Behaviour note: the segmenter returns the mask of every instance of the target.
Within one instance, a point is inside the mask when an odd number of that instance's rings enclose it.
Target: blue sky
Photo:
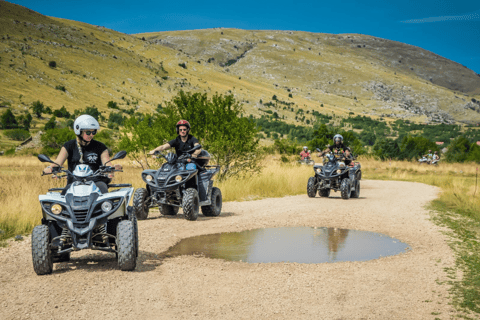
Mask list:
[[[374,0],[356,1],[352,0],[328,1],[253,1],[249,0],[237,1],[189,1],[162,1],[84,0],[80,1],[36,0],[14,0],[9,2],[19,4],[45,15],[80,21],[109,28],[129,34],[148,32],[200,29],[219,27],[255,30],[291,30],[326,33],[360,33],[402,42],[420,47],[462,64],[480,74],[480,1],[453,0],[406,0],[393,2]]]

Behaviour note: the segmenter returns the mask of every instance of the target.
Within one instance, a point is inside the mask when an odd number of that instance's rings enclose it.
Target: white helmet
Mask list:
[[[308,147],[307,146],[303,146],[303,149],[308,149]]]
[[[340,142],[343,142],[343,136],[339,134],[336,134],[333,139],[334,144],[335,144],[337,139],[340,139]]]
[[[93,117],[89,115],[80,115],[75,121],[73,125],[74,131],[77,136],[80,135],[82,130],[99,130],[100,128],[98,121]]]

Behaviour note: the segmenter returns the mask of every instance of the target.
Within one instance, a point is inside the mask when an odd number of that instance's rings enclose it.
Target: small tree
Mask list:
[[[122,139],[119,147],[138,157],[143,154],[146,158],[146,152],[162,144],[176,136],[174,130],[176,122],[180,119],[187,119],[192,127],[192,134],[198,138],[202,147],[212,154],[212,161],[223,167],[218,176],[220,180],[233,176],[242,175],[259,170],[259,147],[255,123],[247,118],[240,117],[243,109],[232,95],[215,95],[209,100],[206,94],[196,93],[192,94],[181,91],[163,108],[164,114],[147,115],[141,120],[139,116],[135,115],[126,120]]]
[[[55,129],[56,127],[56,118],[54,115],[45,125],[44,129],[46,130]]]
[[[17,120],[15,118],[11,109],[8,109],[2,114],[1,119],[1,125],[3,129],[10,129],[17,128],[18,126]]]
[[[36,116],[37,118],[41,118],[43,112],[44,114],[45,110],[45,107],[43,103],[39,101],[34,101],[36,102],[33,102],[31,107],[30,108]]]

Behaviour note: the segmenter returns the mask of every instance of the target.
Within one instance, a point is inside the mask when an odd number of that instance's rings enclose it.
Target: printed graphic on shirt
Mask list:
[[[85,157],[88,163],[96,163],[98,159],[98,155],[95,153],[89,153],[85,155]]]

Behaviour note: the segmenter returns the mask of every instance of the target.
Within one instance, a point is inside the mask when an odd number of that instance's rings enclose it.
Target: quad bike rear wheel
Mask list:
[[[313,198],[315,197],[316,193],[316,181],[315,177],[311,177],[308,179],[307,188],[307,193],[308,197]]]
[[[197,220],[200,206],[199,205],[199,198],[197,190],[193,188],[190,188],[185,191],[182,204],[184,214],[186,219],[192,221],[193,221]]]
[[[37,275],[42,275],[51,274],[53,270],[53,264],[52,253],[49,245],[50,243],[50,232],[48,226],[44,225],[38,225],[33,229],[31,247],[32,245],[32,258],[34,270]]]
[[[213,187],[212,190],[211,201],[211,205],[207,206],[202,206],[201,208],[203,215],[208,217],[212,217],[220,215],[222,207],[222,196],[221,191],[219,188]]]
[[[348,178],[344,178],[341,182],[340,188],[341,194],[342,199],[345,199],[346,200],[350,198],[351,192],[350,183]]]
[[[355,186],[356,184],[355,190],[351,191],[351,198],[359,198],[360,194],[360,180],[356,180]]]
[[[159,207],[160,213],[163,215],[167,216],[172,216],[177,215],[178,211],[179,211],[179,207],[165,204],[160,204]]]
[[[131,271],[135,269],[136,265],[136,254],[135,231],[134,223],[129,220],[124,220],[118,223],[117,229],[117,233],[116,244],[118,256],[118,265],[122,271]]]
[[[148,195],[148,191],[144,188],[140,188],[135,191],[133,198],[133,206],[135,214],[136,215],[138,220],[143,220],[147,219],[149,211],[149,207],[147,202],[146,199]]]

